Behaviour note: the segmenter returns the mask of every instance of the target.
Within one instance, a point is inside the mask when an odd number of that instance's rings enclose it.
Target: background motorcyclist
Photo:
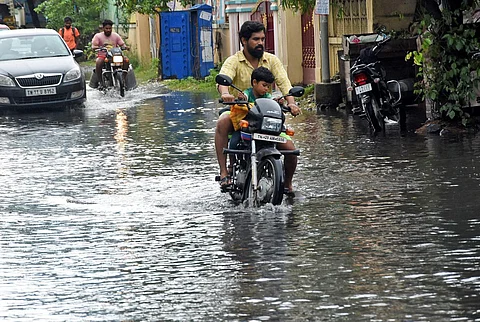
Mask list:
[[[253,21],[246,21],[240,29],[239,36],[243,49],[226,59],[222,66],[220,73],[228,76],[233,80],[233,84],[237,87],[243,89],[250,87],[251,75],[254,69],[263,66],[268,68],[274,75],[276,84],[285,96],[292,87],[287,74],[280,60],[274,55],[264,51],[265,35],[265,27],[261,22]],[[228,146],[228,134],[233,132],[233,126],[227,111],[220,116],[217,123],[215,135],[215,146],[217,158],[220,169],[220,173],[221,183],[228,184],[228,177],[229,175],[226,164],[226,156],[222,150]],[[285,158],[285,187],[290,193],[293,190],[292,181],[294,173],[296,169],[297,159],[296,155],[287,155]],[[224,102],[232,102],[235,98],[229,91],[229,86],[218,85],[218,90]],[[294,116],[300,114],[300,109],[296,104],[293,97],[287,97],[288,106]],[[284,144],[279,144],[280,150],[295,150],[292,140]]]
[[[100,32],[95,35],[92,40],[92,49],[95,50],[102,48],[106,48],[109,49],[115,47],[121,47],[127,50],[129,48],[122,39],[120,35],[113,31],[113,22],[110,20],[104,20],[102,24],[103,28],[103,32]],[[97,53],[96,66],[95,70],[99,84],[99,88],[104,88],[105,86],[104,81],[102,75],[102,69],[104,64],[104,60],[106,56],[106,52],[100,50]],[[122,68],[125,70],[128,70],[128,60],[124,60],[124,64]]]

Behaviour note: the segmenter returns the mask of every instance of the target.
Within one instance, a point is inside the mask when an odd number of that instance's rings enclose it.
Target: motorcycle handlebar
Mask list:
[[[100,48],[96,48],[95,51],[95,52],[104,51],[105,51],[105,52],[109,50],[105,47],[98,47]],[[129,48],[125,46],[123,46],[119,48],[123,51],[126,50],[129,50]]]
[[[291,113],[291,108],[287,106],[283,105],[281,106],[282,112],[287,113],[287,112]]]
[[[230,106],[233,105],[249,105],[248,101],[238,100],[236,100],[232,102],[224,102],[223,99],[220,98],[218,101],[219,103]],[[283,104],[279,104],[283,113],[291,113],[291,108],[288,106]]]
[[[248,105],[248,101],[240,100],[235,100],[231,102],[224,102],[223,99],[220,98],[219,101],[219,103],[221,103],[225,105],[237,105],[235,104],[242,105]]]
[[[392,39],[390,36],[386,36],[386,38],[376,44],[372,49],[372,50],[374,53],[378,53],[383,46],[384,45]]]

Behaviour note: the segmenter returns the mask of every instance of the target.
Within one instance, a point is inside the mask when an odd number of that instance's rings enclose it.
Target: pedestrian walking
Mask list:
[[[64,20],[64,27],[63,27],[58,31],[67,44],[67,45],[72,52],[73,52],[73,50],[77,48],[78,43],[80,35],[78,29],[72,26],[72,19],[69,17],[65,17]]]

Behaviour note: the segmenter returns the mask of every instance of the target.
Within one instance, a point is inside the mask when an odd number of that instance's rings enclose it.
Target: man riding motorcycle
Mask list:
[[[96,33],[92,40],[92,49],[94,50],[102,48],[121,47],[127,50],[130,48],[126,45],[121,36],[114,32],[113,31],[113,22],[110,20],[104,20],[102,24],[103,26],[103,32]],[[102,70],[106,53],[102,51],[98,51],[97,55],[95,72],[99,83],[99,89],[105,88],[104,81],[102,75]],[[124,60],[122,70],[128,70],[129,64],[128,60]],[[124,73],[123,77],[126,77],[126,73]]]
[[[228,58],[222,66],[220,73],[228,76],[233,80],[233,84],[238,88],[243,89],[250,87],[251,77],[252,71],[256,68],[263,66],[269,69],[274,75],[276,84],[285,96],[292,87],[282,63],[275,55],[264,52],[265,34],[265,27],[262,23],[255,21],[246,21],[241,28],[239,34],[243,49]],[[222,150],[228,146],[228,134],[233,132],[234,129],[228,112],[224,112],[220,117],[217,123],[215,135],[215,146],[218,163],[219,163],[221,184],[222,188],[230,184],[230,179],[226,164],[226,156]],[[292,180],[297,164],[297,155],[289,155],[285,157],[285,188],[289,193],[293,192]],[[233,102],[236,97],[229,92],[229,86],[218,85],[218,90],[224,102]],[[288,106],[294,116],[300,114],[300,110],[295,102],[294,97],[290,96],[286,98]],[[283,144],[279,144],[279,149],[284,150],[295,150],[294,143],[290,140]]]

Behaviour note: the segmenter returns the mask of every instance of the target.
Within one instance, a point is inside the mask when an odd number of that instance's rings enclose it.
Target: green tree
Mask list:
[[[107,1],[89,0],[74,0],[73,2],[70,0],[46,0],[37,6],[35,11],[43,14],[47,20],[47,27],[57,30],[64,26],[63,18],[67,16],[71,17],[73,21],[73,25],[78,28],[82,35],[88,35],[94,32],[101,22],[101,14],[107,7]]]
[[[122,8],[126,13],[131,14],[137,12],[143,14],[152,14],[164,11],[170,10],[167,4],[172,0],[117,0],[116,3],[117,6]],[[181,0],[180,3],[184,6],[188,5],[192,5],[196,3],[195,0]]]

